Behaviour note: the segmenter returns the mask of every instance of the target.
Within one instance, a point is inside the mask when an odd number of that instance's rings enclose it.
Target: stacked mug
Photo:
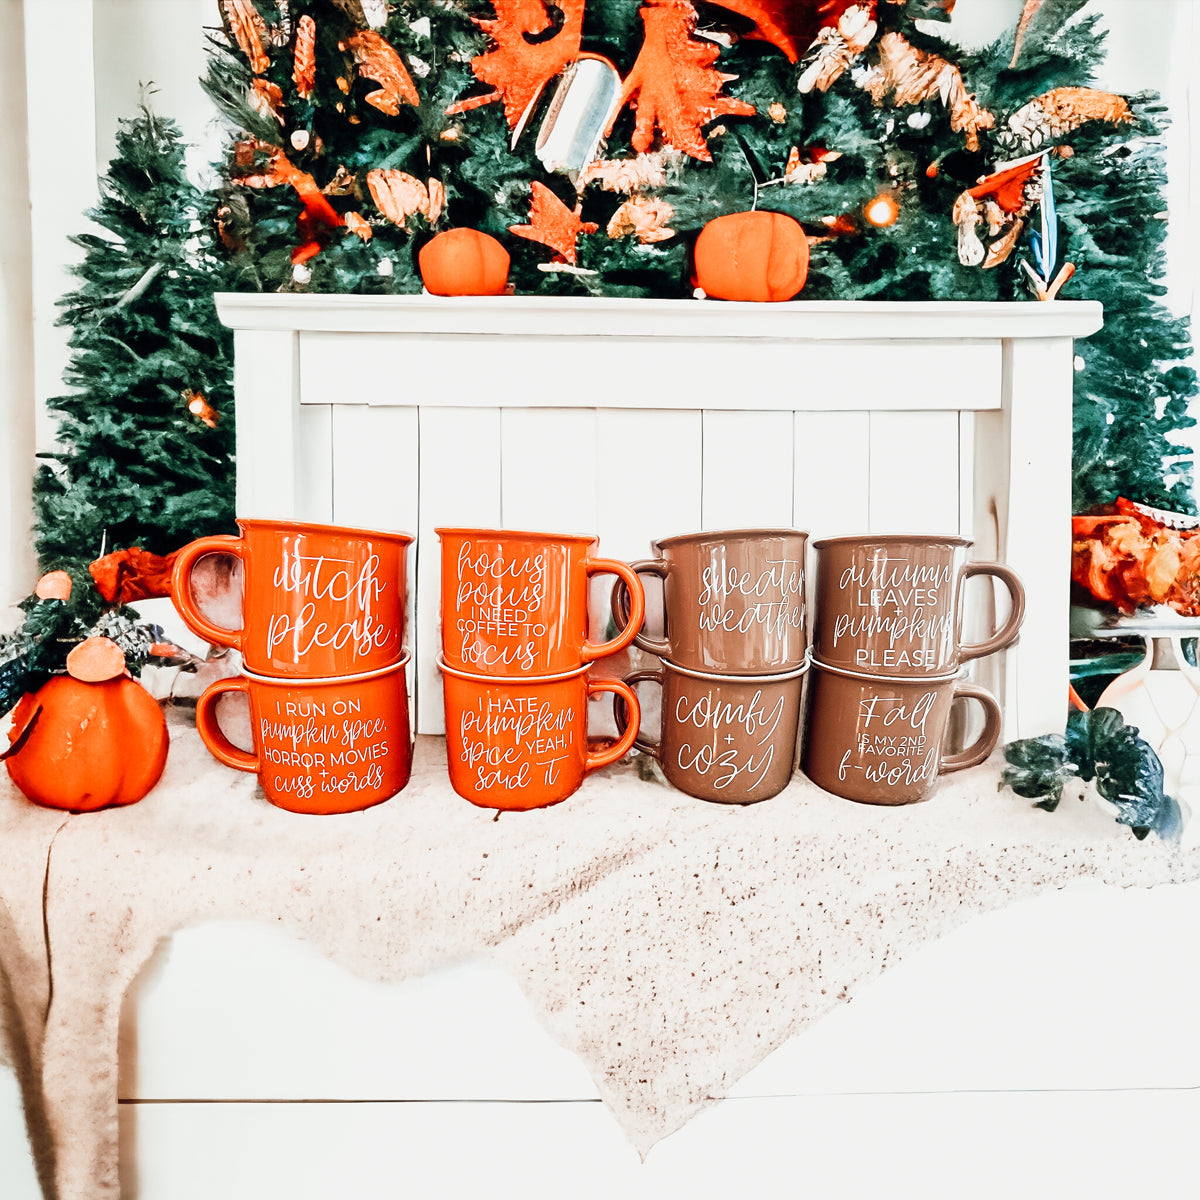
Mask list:
[[[641,582],[625,562],[596,557],[597,537],[468,528],[439,528],[441,566],[442,671],[449,775],[455,792],[478,806],[506,810],[525,810],[559,803],[575,792],[589,772],[622,758],[634,741],[637,721],[615,743],[594,751],[587,743],[588,700],[597,693],[612,692],[638,714],[637,697],[624,682],[588,677],[591,662],[624,649],[640,628],[645,608]],[[627,586],[631,608],[616,637],[598,644],[588,641],[588,597],[592,575],[615,573]]]
[[[393,797],[407,784],[411,770],[412,744],[406,674],[409,656],[404,647],[409,534],[294,522],[239,519],[240,535],[201,538],[181,550],[173,568],[172,601],[193,632],[213,643],[239,650],[244,673],[214,683],[198,698],[196,728],[212,755],[230,767],[258,774],[266,799],[279,807],[299,813],[330,814],[362,810]],[[193,594],[192,571],[199,559],[212,554],[236,556],[242,567],[242,626],[236,630],[217,626],[200,611]],[[248,697],[253,750],[235,747],[219,725],[217,704],[230,691]]]
[[[669,783],[691,796],[715,802],[746,804],[774,797],[786,787],[794,771],[804,675],[807,668],[805,564],[807,533],[792,529],[747,529],[679,535],[654,542],[655,558],[630,564],[635,573],[656,575],[662,580],[664,635],[660,640],[639,632],[633,643],[663,660],[659,668],[632,673],[623,680],[630,687],[652,682],[662,690],[661,727],[657,742],[641,733],[636,710],[627,715],[618,709],[618,729],[627,725],[639,733],[633,745],[657,759]],[[619,624],[630,619],[630,594],[621,580],[613,589],[612,611]]]
[[[816,543],[816,595],[812,678],[809,687],[802,767],[810,779],[828,792],[860,802],[897,806],[923,799],[940,775],[978,764],[990,755],[1001,733],[1001,710],[994,696],[963,679],[963,664],[1003,649],[1016,638],[1024,613],[1024,590],[1016,574],[1004,564],[967,561],[972,542],[956,536],[868,535],[825,539]],[[998,579],[1008,591],[1011,609],[1004,625],[981,643],[962,644],[965,581],[980,574]],[[959,699],[973,700],[983,707],[984,727],[972,745],[954,755],[943,752],[951,707]]]

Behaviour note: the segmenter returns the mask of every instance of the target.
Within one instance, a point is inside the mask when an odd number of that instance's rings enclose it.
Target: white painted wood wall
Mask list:
[[[648,558],[652,539],[700,529],[795,525],[818,537],[861,532],[959,533],[976,541],[976,557],[1009,561],[1026,583],[1029,606],[1018,647],[980,667],[980,675],[1006,703],[1008,737],[1061,730],[1067,681],[1072,340],[1099,327],[1097,303],[967,304],[794,303],[779,305],[640,300],[222,295],[218,311],[236,331],[239,515],[400,529],[417,534],[409,608],[418,732],[441,733],[443,721],[436,657],[440,647],[440,553],[435,527],[453,525],[596,533],[606,557]]]

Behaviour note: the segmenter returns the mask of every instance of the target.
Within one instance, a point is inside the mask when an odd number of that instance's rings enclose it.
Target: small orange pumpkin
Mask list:
[[[753,211],[732,214],[716,218],[704,226],[696,242],[694,250],[695,281],[709,297],[728,300],[777,302],[792,299],[803,287],[808,273],[809,249],[807,237],[799,223],[787,215],[771,212]]]
[[[418,255],[420,273],[426,290],[432,294],[447,296],[480,295],[500,295],[506,290],[510,256],[498,240],[477,230],[458,228],[440,233],[423,246]]]
[[[155,786],[165,767],[169,741],[165,718],[158,704],[140,684],[125,675],[98,682],[85,682],[67,675],[54,676],[35,693],[24,695],[13,712],[7,768],[16,786],[33,802],[46,807],[82,812],[135,803]]]

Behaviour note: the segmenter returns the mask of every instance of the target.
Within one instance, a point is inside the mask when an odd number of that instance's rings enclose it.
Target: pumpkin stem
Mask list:
[[[84,640],[69,653],[66,662],[68,674],[77,680],[86,683],[107,681],[122,675],[126,668],[125,656],[119,645],[107,637],[92,637]]]

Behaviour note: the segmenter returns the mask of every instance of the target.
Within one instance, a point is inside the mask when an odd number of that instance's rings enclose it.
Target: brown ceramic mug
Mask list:
[[[854,672],[909,677],[927,677],[954,673],[962,663],[997,652],[1015,640],[1024,614],[1026,594],[1016,573],[1002,563],[967,561],[972,542],[959,536],[866,535],[817,541],[814,649],[818,661]],[[1005,624],[982,643],[961,645],[965,581],[979,574],[997,578],[1009,592],[1011,608]]]
[[[858,675],[815,662],[809,690],[801,769],[818,787],[849,800],[884,805],[901,805],[924,799],[940,775],[978,765],[990,755],[1000,736],[1002,721],[1000,706],[991,693],[956,676],[921,679]],[[942,745],[952,704],[957,699],[974,699],[984,707],[984,728],[973,745],[954,755],[943,755]]]
[[[719,675],[692,671],[665,660],[659,669],[636,672],[624,678],[629,687],[652,681],[662,688],[661,736],[655,743],[639,735],[633,745],[658,760],[669,783],[689,795],[714,802],[746,804],[774,797],[786,787],[794,771],[805,665],[790,672],[755,677]],[[614,707],[618,730],[623,732],[630,719],[620,702]]]
[[[665,637],[657,640],[640,632],[633,640],[637,646],[689,670],[750,676],[790,671],[804,661],[807,647],[805,589],[806,532],[790,529],[748,529],[679,535],[654,542],[657,557],[630,564],[635,573],[659,575],[663,582]],[[624,584],[619,579],[612,592],[612,612],[619,626],[627,622],[630,604]]]

